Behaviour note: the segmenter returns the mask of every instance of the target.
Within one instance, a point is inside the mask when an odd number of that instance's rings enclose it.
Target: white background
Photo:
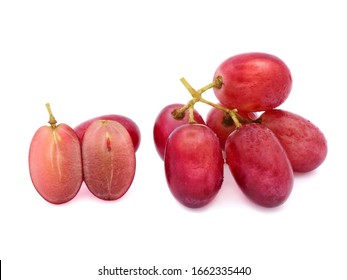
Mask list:
[[[96,274],[101,267],[149,268],[155,265],[159,268],[180,268],[189,272],[171,279],[190,279],[192,266],[251,266],[252,276],[206,277],[206,279],[346,279],[346,167],[345,110],[347,49],[346,36],[347,19],[344,1],[169,1],[25,1],[0,1],[0,117],[1,121],[0,154],[0,255],[3,279],[102,279]],[[190,210],[180,205],[172,196],[167,187],[163,164],[154,147],[152,133],[154,121],[159,111],[168,104],[176,102],[185,103],[191,97],[179,81],[182,75],[197,89],[211,81],[214,71],[222,61],[233,55],[250,51],[260,51],[274,54],[284,60],[291,70],[293,78],[293,90],[281,108],[303,115],[321,128],[328,140],[329,152],[326,161],[316,170],[308,174],[296,176],[292,195],[282,207],[270,210],[257,207],[250,203],[238,189],[226,168],[225,181],[219,194],[211,204],[201,210]],[[133,184],[124,197],[114,202],[105,202],[93,197],[83,185],[77,196],[69,203],[58,206],[49,204],[38,195],[31,182],[28,167],[28,152],[30,141],[35,131],[48,121],[45,102],[49,102],[57,120],[74,126],[85,120],[99,115],[111,113],[127,115],[137,123],[142,133],[142,142],[137,154],[137,170]],[[203,116],[210,109],[204,104],[197,104],[196,108]],[[154,279],[150,277],[118,276],[117,279]],[[215,101],[213,91],[205,92],[205,98]]]

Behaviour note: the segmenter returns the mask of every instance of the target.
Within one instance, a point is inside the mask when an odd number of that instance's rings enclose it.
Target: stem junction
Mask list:
[[[189,92],[191,94],[192,98],[187,104],[180,108],[173,111],[172,114],[174,118],[180,120],[184,118],[186,110],[189,110],[189,123],[196,123],[193,112],[194,112],[194,106],[197,102],[201,102],[223,111],[227,113],[231,118],[235,124],[236,128],[240,128],[242,126],[241,122],[247,122],[249,121],[244,119],[237,113],[237,109],[229,109],[223,106],[209,101],[203,98],[202,95],[204,92],[212,88],[221,88],[223,83],[222,77],[218,76],[213,82],[203,87],[198,90],[196,90],[190,85],[186,79],[182,77],[180,80],[185,87]]]

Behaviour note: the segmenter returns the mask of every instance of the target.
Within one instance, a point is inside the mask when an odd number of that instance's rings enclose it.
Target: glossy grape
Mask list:
[[[179,202],[188,207],[193,208],[203,207],[209,203],[216,195],[220,189],[223,181],[223,162],[222,151],[217,137],[213,131],[205,125],[197,124],[186,124],[175,129],[169,137],[167,143],[165,153],[165,173],[169,187],[173,195]]]
[[[299,172],[307,172],[315,169],[322,164],[327,155],[327,142],[324,135],[317,126],[316,126],[308,120],[296,114],[286,111],[277,109],[264,112],[260,117],[261,123],[271,129],[275,134],[284,148],[291,163],[293,170]]]
[[[131,185],[135,174],[136,163],[134,146],[131,138],[127,130],[118,122],[110,120],[96,120],[89,125],[85,132],[82,143],[82,152],[84,180],[89,190],[97,197],[104,200],[114,200],[118,199],[126,193]]]
[[[219,76],[222,80],[222,87],[214,87],[214,91],[216,96],[221,103],[230,108],[236,108],[241,111],[253,112],[273,109],[283,103],[287,98],[290,92],[292,85],[292,80],[290,71],[284,62],[277,57],[269,54],[253,52],[254,53],[246,53],[233,56],[222,62],[215,72],[214,76],[214,80]]]
[[[82,142],[83,137],[86,130],[91,123],[96,120],[113,120],[118,122],[124,126],[126,128],[130,135],[132,139],[134,146],[136,152],[138,150],[141,140],[141,135],[140,130],[136,123],[131,119],[122,115],[112,114],[107,114],[109,115],[104,115],[93,118],[86,121],[80,124],[74,128],[75,131],[81,142]]]
[[[230,134],[226,142],[225,150],[226,154],[226,161],[239,187],[248,198],[257,204],[266,207],[275,207],[280,205],[286,201],[291,192],[293,184],[293,172],[291,166],[284,149],[272,131],[266,127],[260,124],[247,124]]]
[[[29,169],[32,182],[38,193],[47,201],[54,204],[59,204],[67,202],[74,198],[80,189],[83,180],[82,169],[81,147],[77,136],[72,128],[65,124],[60,124],[56,126],[43,126],[37,130],[32,139],[29,151]]]
[[[181,121],[176,119],[172,116],[172,112],[176,109],[179,109],[183,107],[183,104],[170,104],[162,109],[159,113],[155,121],[153,131],[153,136],[156,149],[160,157],[164,160],[164,153],[166,142],[169,136],[174,129],[189,122],[189,115],[186,111],[184,117]],[[194,117],[196,122],[200,124],[205,124],[204,120],[198,112],[194,109]]]
[[[224,149],[226,140],[230,133],[234,131],[236,127],[230,115],[221,110],[214,107],[212,107],[208,113],[206,117],[206,125],[212,129],[217,135],[220,141],[220,142],[222,149]],[[238,111],[237,113],[243,118],[248,121],[256,120],[258,118],[257,117],[256,113],[252,112],[246,112]]]

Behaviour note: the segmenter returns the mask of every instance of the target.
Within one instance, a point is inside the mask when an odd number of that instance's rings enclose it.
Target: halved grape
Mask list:
[[[82,144],[83,137],[86,130],[91,123],[96,120],[113,120],[118,122],[124,126],[126,128],[130,135],[132,139],[134,146],[136,152],[139,147],[141,139],[141,135],[140,130],[136,123],[131,119],[127,117],[122,115],[112,114],[107,114],[90,119],[80,124],[74,128],[75,131]]]
[[[82,152],[84,180],[89,190],[97,197],[104,200],[115,200],[120,198],[127,192],[131,185],[135,174],[136,162],[134,146],[131,138],[127,130],[118,122],[111,120],[96,120],[90,124],[85,132],[82,143]]]
[[[55,126],[43,126],[37,130],[32,139],[29,151],[29,167],[31,179],[34,186],[38,193],[47,201],[54,204],[59,204],[67,202],[74,198],[80,189],[83,180],[81,150],[80,143],[76,134],[72,128],[65,124],[60,124]]]

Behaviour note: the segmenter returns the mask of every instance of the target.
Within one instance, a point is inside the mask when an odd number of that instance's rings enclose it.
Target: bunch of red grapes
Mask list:
[[[295,172],[309,172],[321,165],[327,154],[327,140],[319,128],[306,119],[294,113],[276,108],[286,100],[292,88],[292,77],[289,69],[283,61],[274,55],[256,52],[235,55],[222,62],[215,72],[212,83],[196,91],[184,78],[180,79],[193,97],[187,104],[171,104],[162,109],[155,121],[153,132],[155,146],[160,157],[164,160],[167,183],[172,194],[182,204],[191,208],[203,207],[213,200],[222,186],[224,173],[224,163],[226,162],[237,184],[245,195],[256,204],[265,207],[276,207],[284,203],[291,194]],[[212,106],[205,121],[193,107],[198,101]],[[201,94],[212,88],[220,103],[216,104],[203,98]]]

